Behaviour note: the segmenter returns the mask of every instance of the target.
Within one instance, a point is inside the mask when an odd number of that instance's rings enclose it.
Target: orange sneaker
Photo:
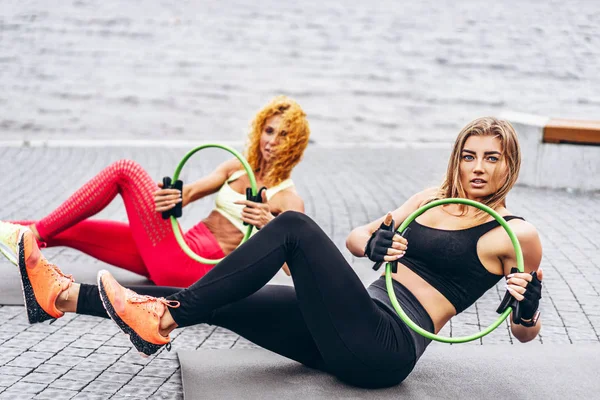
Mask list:
[[[159,327],[160,319],[168,307],[177,308],[180,304],[176,301],[169,301],[164,298],[157,298],[145,295],[140,295],[120,285],[108,271],[102,269],[98,274],[98,286],[101,299],[106,310],[110,317],[129,338],[138,351],[144,355],[148,356],[157,352],[162,346],[167,345],[167,349],[170,350],[170,337],[159,334]]]
[[[73,279],[71,275],[66,275],[56,266],[48,261],[42,254],[32,231],[28,229],[20,231],[18,242],[18,265],[21,277],[25,305],[28,317],[30,323],[35,323],[42,322],[49,319],[54,319],[62,317],[64,313],[57,309],[55,304],[57,297],[71,286]]]

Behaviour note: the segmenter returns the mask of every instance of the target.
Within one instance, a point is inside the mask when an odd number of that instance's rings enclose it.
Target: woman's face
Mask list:
[[[508,172],[500,139],[493,136],[470,136],[466,141],[461,153],[460,170],[460,181],[469,199],[476,200],[484,198],[494,193],[503,185],[507,178]]]
[[[269,163],[276,154],[276,147],[282,139],[287,133],[283,128],[283,119],[281,115],[275,115],[266,119],[261,135],[260,142],[260,150],[264,160]]]

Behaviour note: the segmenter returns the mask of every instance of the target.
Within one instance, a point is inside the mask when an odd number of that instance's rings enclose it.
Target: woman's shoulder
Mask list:
[[[527,240],[538,239],[539,235],[536,227],[530,222],[519,218],[515,218],[508,221],[508,223],[513,231],[517,236],[520,241]],[[510,213],[506,215],[514,215]]]
[[[536,270],[541,262],[542,254],[542,246],[538,231],[532,223],[523,219],[515,218],[507,222],[516,236],[522,249],[525,260],[526,271]],[[497,242],[498,248],[502,248],[499,243],[504,243],[505,252],[505,256],[514,257],[514,248],[507,235],[504,233],[499,236],[499,240]],[[509,212],[505,215],[502,213],[503,216],[512,215],[515,214]]]
[[[535,226],[530,222],[524,219],[524,217],[518,215],[512,212],[503,206],[494,210],[503,217],[516,217],[511,219],[507,221],[511,229],[515,234],[521,243],[526,241],[539,240],[538,232]],[[489,221],[494,221],[491,217]]]
[[[435,186],[431,187],[429,187],[425,189],[418,193],[419,195],[430,197],[438,195],[439,187]]]
[[[298,199],[302,199],[297,190],[293,182],[288,186],[286,184],[286,187],[278,191],[273,196],[273,198],[282,199],[292,199],[290,200]]]
[[[295,210],[297,211],[304,210],[304,201],[298,193],[293,185],[276,193],[269,201],[276,203],[277,207],[283,210]]]
[[[424,205],[432,199],[436,197],[438,193],[439,189],[438,187],[429,187],[413,195],[409,200],[414,202],[420,207]]]
[[[236,172],[242,170],[244,168],[242,164],[237,158],[233,158],[233,159],[228,160],[219,165],[218,169],[222,170],[226,175],[227,177],[228,178]]]
[[[537,248],[542,247],[537,229],[531,222],[525,220],[506,209],[497,210],[503,217],[512,216],[517,216],[518,218],[509,219],[508,224],[517,237],[521,246],[525,250],[528,248]],[[506,239],[507,246],[512,249],[512,244],[504,232],[501,236]]]

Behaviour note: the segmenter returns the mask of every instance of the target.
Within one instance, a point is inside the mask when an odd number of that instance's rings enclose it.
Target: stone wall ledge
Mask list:
[[[590,121],[562,120],[510,111],[501,112],[500,117],[509,121],[514,127],[518,135],[522,151],[522,163],[520,175],[517,184],[528,186],[543,188],[589,191],[600,191],[600,122]]]

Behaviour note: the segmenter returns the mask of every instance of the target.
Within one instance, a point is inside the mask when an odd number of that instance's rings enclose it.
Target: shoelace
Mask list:
[[[41,261],[44,267],[49,267],[49,271],[50,270],[61,277],[67,278],[68,279],[72,282],[74,282],[74,279],[72,275],[63,273],[56,265],[50,262],[44,257],[43,256]]]
[[[158,298],[147,295],[141,295],[134,292],[128,289],[129,295],[127,301],[131,303],[144,303],[148,302],[152,304],[152,311],[157,315],[156,308],[157,303],[160,303],[167,307],[174,308],[178,308],[180,305],[180,301],[168,300],[163,297]]]
[[[43,256],[41,261],[43,266],[44,267],[49,268],[52,272],[60,277],[63,277],[69,279],[70,281],[66,288],[62,290],[65,290],[69,288],[74,280],[73,276],[70,274],[66,274],[61,271],[57,266],[51,263],[44,257]],[[67,290],[66,292],[66,296],[65,300],[68,300],[69,296],[69,291]],[[50,324],[52,324],[58,320],[54,319],[50,321]]]

